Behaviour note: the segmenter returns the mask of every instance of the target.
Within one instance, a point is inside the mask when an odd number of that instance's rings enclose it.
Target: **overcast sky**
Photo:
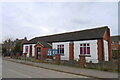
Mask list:
[[[100,27],[104,25],[108,25],[111,30],[111,35],[117,35],[118,33],[118,3],[116,2],[4,2],[6,3],[1,3],[2,7],[2,30],[3,40],[9,37],[10,38],[15,38],[13,39],[20,38],[24,38],[25,36],[29,39],[36,37],[41,36],[49,35],[58,33],[67,32],[73,31],[86,29],[91,28]]]

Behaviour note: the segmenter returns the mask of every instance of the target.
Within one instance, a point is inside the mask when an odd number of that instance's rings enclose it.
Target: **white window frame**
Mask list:
[[[80,47],[78,48],[82,47],[82,52],[83,50],[82,54],[79,55],[89,55],[92,53],[90,51],[90,54],[87,54],[88,51],[87,51],[88,46],[90,49],[90,44],[91,43],[80,43]],[[84,47],[86,47],[86,54],[84,52]],[[86,46],[83,45],[86,44]],[[87,45],[88,44],[89,44],[89,46]],[[82,46],[81,47],[81,45],[82,45]]]
[[[59,44],[59,45],[57,45],[57,50],[59,48],[59,51],[57,52],[62,55],[61,56],[65,56],[65,54],[64,53],[65,53],[64,44]],[[64,53],[60,53],[61,49],[63,48],[64,49]],[[59,46],[59,47],[58,47]],[[60,47],[61,46],[61,47]],[[63,46],[63,47],[62,46]]]

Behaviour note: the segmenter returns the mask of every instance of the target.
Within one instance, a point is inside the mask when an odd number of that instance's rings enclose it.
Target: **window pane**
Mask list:
[[[64,45],[61,45],[60,52],[63,57],[64,55]]]
[[[89,44],[86,45],[89,46]]]
[[[26,48],[25,52],[28,52],[28,46],[26,46]]]
[[[59,48],[59,45],[56,46]]]
[[[87,54],[90,54],[90,47],[87,47]]]
[[[60,49],[58,47],[58,53],[60,53]]]
[[[64,48],[63,48],[61,53],[64,53]]]
[[[60,47],[60,53],[62,53],[62,49]]]
[[[82,46],[82,44],[79,45]]]
[[[64,55],[64,47],[62,50],[61,48],[61,53],[63,57]]]
[[[86,44],[83,45],[86,46]]]
[[[84,47],[84,54],[86,54],[86,47]]]
[[[80,54],[83,54],[83,50],[81,46],[80,49]]]

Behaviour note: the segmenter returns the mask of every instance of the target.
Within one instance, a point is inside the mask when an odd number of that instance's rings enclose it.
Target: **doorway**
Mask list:
[[[37,56],[36,54],[38,60],[39,59],[40,59],[41,52],[41,48],[39,46],[37,49]]]
[[[32,57],[32,45],[30,45],[30,55],[28,56]]]

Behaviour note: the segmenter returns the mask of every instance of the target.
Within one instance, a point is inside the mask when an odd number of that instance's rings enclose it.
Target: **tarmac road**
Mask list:
[[[72,74],[61,72],[56,71],[40,68],[36,67],[22,64],[12,62],[3,60],[2,67],[2,78],[86,78],[88,77],[77,75]]]

